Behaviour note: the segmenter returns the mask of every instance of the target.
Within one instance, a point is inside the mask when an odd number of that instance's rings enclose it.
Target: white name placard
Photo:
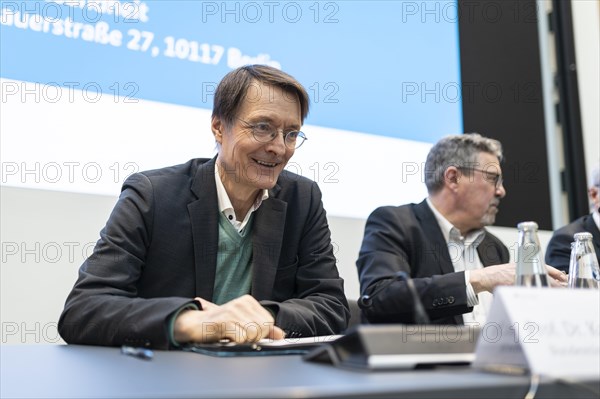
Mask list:
[[[538,288],[518,287],[498,287],[494,292],[494,297],[487,322],[482,329],[476,348],[474,367],[496,370],[525,369],[532,373],[557,378],[573,377],[598,379],[600,375],[600,291],[589,289]]]

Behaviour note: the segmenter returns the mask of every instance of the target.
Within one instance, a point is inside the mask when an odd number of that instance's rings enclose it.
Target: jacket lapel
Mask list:
[[[199,166],[192,183],[191,189],[198,199],[188,204],[193,239],[196,287],[196,296],[212,301],[214,287],[218,246],[218,202],[214,174],[215,158]]]
[[[495,265],[503,263],[500,257],[500,253],[496,250],[495,251],[496,246],[489,236],[489,234],[486,229],[483,234],[485,234],[483,239],[477,248],[477,252],[483,266],[486,267],[491,265]]]
[[[423,254],[427,263],[438,264],[443,274],[455,272],[451,261],[447,244],[437,221],[425,199],[419,204],[415,205],[415,215],[419,221],[423,230],[424,235],[428,240],[424,243]]]
[[[284,231],[287,207],[287,203],[274,197],[279,190],[279,185],[269,192],[269,199],[265,200],[257,210],[254,218],[252,234],[253,244],[252,281],[252,296],[258,300],[270,299],[272,293],[275,277],[279,262]]]

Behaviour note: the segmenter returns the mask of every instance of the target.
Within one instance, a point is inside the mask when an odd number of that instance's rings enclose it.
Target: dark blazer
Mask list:
[[[580,232],[590,232],[593,237],[592,242],[600,264],[600,232],[593,219],[592,215],[590,214],[580,218],[565,226],[555,231],[546,249],[545,262],[550,265],[567,273],[569,272],[569,266],[571,250],[570,242],[574,241],[573,234]]]
[[[432,322],[440,324],[463,324],[462,314],[472,311],[472,307],[467,306],[466,286],[463,272],[454,272],[447,245],[437,221],[427,203],[424,201],[419,204],[410,204],[397,207],[387,206],[376,209],[368,218],[365,229],[364,237],[357,264],[361,290],[361,294],[372,294],[382,283],[388,286],[372,297],[372,305],[363,310],[363,314],[370,323],[413,323],[413,302],[404,282],[396,281],[388,284],[389,277],[399,271],[404,271],[412,277],[417,291]],[[500,240],[486,231],[485,236],[477,249],[481,262],[485,266],[509,262],[509,251]]]
[[[215,160],[195,159],[185,164],[131,175],[124,183],[120,197],[91,255],[80,268],[79,277],[67,300],[59,322],[59,331],[64,340],[69,343],[117,346],[124,344],[162,348],[169,347],[167,323],[173,313],[197,296],[210,300],[213,296],[218,244],[218,204],[214,173]],[[252,295],[276,315],[276,323],[291,337],[336,334],[345,329],[349,316],[348,306],[343,290],[343,280],[339,277],[330,239],[330,233],[317,184],[303,177],[284,171],[254,216],[253,228]]]

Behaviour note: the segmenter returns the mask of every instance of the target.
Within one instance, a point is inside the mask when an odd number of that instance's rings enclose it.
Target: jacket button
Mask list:
[[[449,296],[448,298],[448,302],[449,304],[453,304],[455,302],[455,298],[453,296]]]

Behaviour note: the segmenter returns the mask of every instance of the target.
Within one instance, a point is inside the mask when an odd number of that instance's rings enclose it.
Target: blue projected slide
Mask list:
[[[40,180],[53,183],[44,188],[113,194],[128,171],[183,162],[190,156],[211,156],[214,150],[208,122],[216,83],[231,69],[250,63],[270,64],[295,76],[307,89],[311,98],[311,111],[305,123],[309,142],[290,169],[318,181],[337,203],[351,189],[373,180],[357,176],[350,164],[359,158],[378,170],[382,180],[411,178],[431,144],[444,135],[462,133],[458,24],[455,1],[418,2],[408,1],[109,1],[46,1],[0,1],[2,107],[11,110],[11,117],[2,121],[3,158],[16,164],[3,171],[2,184],[40,187],[22,176],[23,162],[40,162]],[[70,162],[97,163],[106,184],[77,183],[77,173],[63,167]],[[43,166],[53,161],[60,166],[55,182],[42,176]],[[54,149],[56,159],[27,148],[33,140]],[[387,202],[402,203],[403,193],[395,193]],[[350,205],[339,213],[355,215]],[[136,167],[124,168],[128,162]]]

